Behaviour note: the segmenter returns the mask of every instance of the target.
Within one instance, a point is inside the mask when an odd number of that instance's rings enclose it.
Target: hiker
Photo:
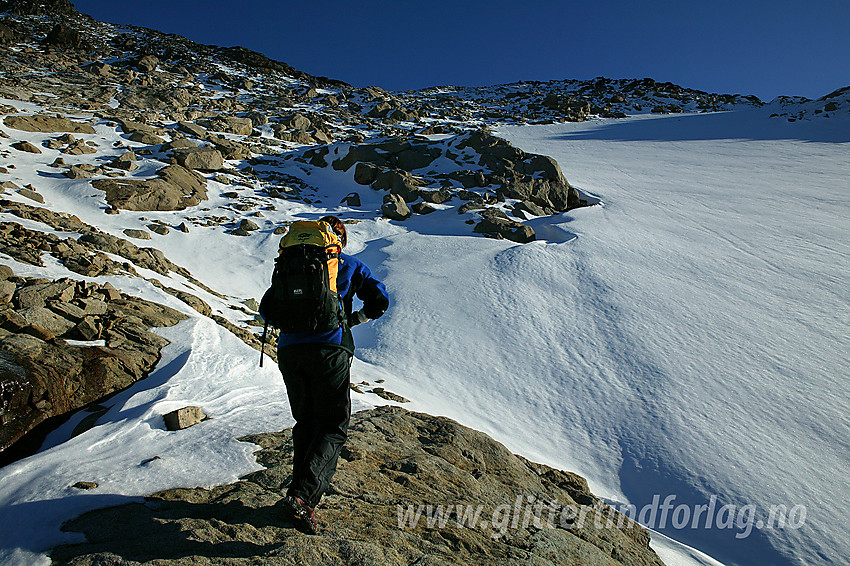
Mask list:
[[[339,296],[332,293],[338,318],[330,317],[330,330],[287,332],[292,329],[303,330],[293,318],[300,317],[297,307],[282,308],[277,321],[271,299],[264,298],[259,311],[264,319],[281,329],[278,345],[278,364],[284,380],[295,424],[293,428],[294,457],[292,479],[282,503],[285,510],[306,533],[315,534],[318,528],[314,510],[334,475],[340,451],[346,439],[351,411],[350,388],[350,369],[355,347],[350,327],[382,316],[390,304],[385,285],[374,277],[369,268],[357,258],[341,253],[347,242],[346,227],[338,217],[325,216],[316,223],[304,222],[294,223],[281,241],[281,256],[291,242],[286,240],[309,241],[316,236],[310,230],[328,230],[322,236],[329,251],[321,261],[327,260],[330,271],[336,271],[335,286],[332,273],[328,275],[329,283]],[[353,310],[355,296],[362,301],[362,309]],[[300,248],[317,248],[303,244]],[[307,327],[315,326],[315,319]]]

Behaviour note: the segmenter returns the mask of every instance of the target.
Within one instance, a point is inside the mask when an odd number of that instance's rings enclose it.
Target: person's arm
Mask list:
[[[350,314],[349,321],[351,326],[364,322],[369,319],[376,319],[383,315],[389,306],[389,295],[383,283],[376,278],[365,264],[359,261],[352,283],[356,295],[363,303],[361,310]]]

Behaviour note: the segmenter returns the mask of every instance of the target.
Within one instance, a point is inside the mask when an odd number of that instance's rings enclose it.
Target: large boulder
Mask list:
[[[156,178],[143,180],[133,179],[98,179],[91,182],[94,187],[106,192],[106,200],[114,208],[139,211],[164,211],[181,210],[198,204],[207,198],[206,180],[197,173],[180,165],[171,165],[159,170]]]
[[[51,116],[39,114],[30,116],[7,116],[4,120],[4,124],[11,128],[23,131],[31,132],[52,133],[63,132],[89,134],[94,134],[95,130],[90,124],[72,121],[66,118],[55,115]]]
[[[498,214],[482,214],[482,219],[475,227],[473,231],[482,234],[497,238],[502,238],[519,243],[528,243],[536,239],[536,235],[533,228],[524,224]]]
[[[283,514],[281,502],[293,459],[291,429],[243,438],[261,448],[255,455],[262,469],[231,484],[212,488],[174,489],[151,495],[144,504],[134,502],[111,508],[92,511],[65,524],[63,530],[80,534],[81,543],[54,548],[50,556],[57,564],[91,565],[113,563],[151,563],[184,566],[191,564],[267,564],[271,566],[302,564],[426,565],[443,566],[478,564],[492,566],[548,565],[557,566],[664,566],[649,545],[650,534],[635,522],[609,508],[590,492],[586,480],[578,475],[533,462],[515,454],[490,437],[447,418],[412,412],[393,406],[383,406],[353,414],[348,439],[342,451],[331,491],[323,498],[317,513],[322,528],[316,536],[302,535]],[[176,531],[192,536],[173,536]]]
[[[396,194],[389,194],[384,197],[384,203],[382,206],[382,212],[384,217],[392,220],[403,221],[410,217],[412,213],[402,197]]]
[[[207,119],[201,119],[197,121],[199,125],[209,130],[240,135],[251,135],[253,128],[253,124],[251,118],[243,118],[232,116],[218,116],[218,117]]]
[[[212,135],[214,136],[209,136],[209,140],[214,144],[216,149],[220,152],[223,158],[227,160],[245,160],[250,158],[252,154],[250,148],[247,144],[221,137]]]
[[[224,162],[223,157],[220,151],[216,149],[205,147],[197,147],[191,148],[187,147],[174,149],[174,155],[179,165],[188,169],[207,171],[217,171],[224,168]]]
[[[396,169],[389,169],[378,173],[375,180],[372,184],[372,188],[376,190],[388,190],[392,193],[401,196],[407,204],[418,200],[419,196],[419,180],[408,172]]]
[[[279,123],[290,129],[301,131],[307,131],[311,128],[312,124],[311,120],[302,114],[298,113],[295,113],[284,117],[279,120]]]
[[[207,137],[208,134],[207,129],[200,125],[192,122],[183,121],[179,121],[177,127],[178,130],[182,132],[202,139]]]

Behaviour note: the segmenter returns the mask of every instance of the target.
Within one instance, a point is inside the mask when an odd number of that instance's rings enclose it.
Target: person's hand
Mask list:
[[[364,314],[362,310],[351,313],[348,317],[348,324],[350,328],[370,320],[369,317]]]

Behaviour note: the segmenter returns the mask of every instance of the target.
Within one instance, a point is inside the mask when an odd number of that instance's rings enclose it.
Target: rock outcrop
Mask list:
[[[31,443],[17,444],[12,452],[6,450],[43,422],[70,412],[127,387],[146,376],[159,360],[159,352],[168,342],[148,329],[155,327],[170,326],[187,317],[173,309],[121,293],[108,284],[102,285],[68,279],[52,280],[16,277],[7,266],[3,266],[0,284],[0,432],[0,462],[4,463],[37,446],[37,438]]]
[[[171,165],[157,171],[157,177],[150,179],[99,179],[92,181],[92,186],[105,192],[107,201],[113,208],[138,211],[165,211],[182,210],[198,204],[207,198],[206,183],[204,178],[189,168],[179,165]],[[191,165],[200,167],[213,162],[197,160],[192,160]],[[207,156],[214,152],[213,160],[217,157],[220,168],[221,156],[216,150],[212,152],[204,152]],[[190,155],[204,155],[199,153]]]
[[[405,565],[504,565],[663,566],[649,546],[649,535],[643,528],[601,503],[589,490],[583,478],[520,458],[491,438],[447,418],[415,413],[396,407],[381,407],[353,415],[350,433],[331,490],[316,511],[322,528],[317,536],[301,535],[282,515],[278,504],[291,469],[292,447],[290,430],[244,438],[263,447],[256,457],[267,469],[246,476],[240,482],[211,489],[175,489],[153,495],[144,502],[93,511],[65,524],[64,530],[84,533],[88,542],[53,549],[53,563],[80,566],[104,564],[135,564],[152,561],[164,566],[198,564],[223,565],[257,564],[280,565],[326,564]]]

